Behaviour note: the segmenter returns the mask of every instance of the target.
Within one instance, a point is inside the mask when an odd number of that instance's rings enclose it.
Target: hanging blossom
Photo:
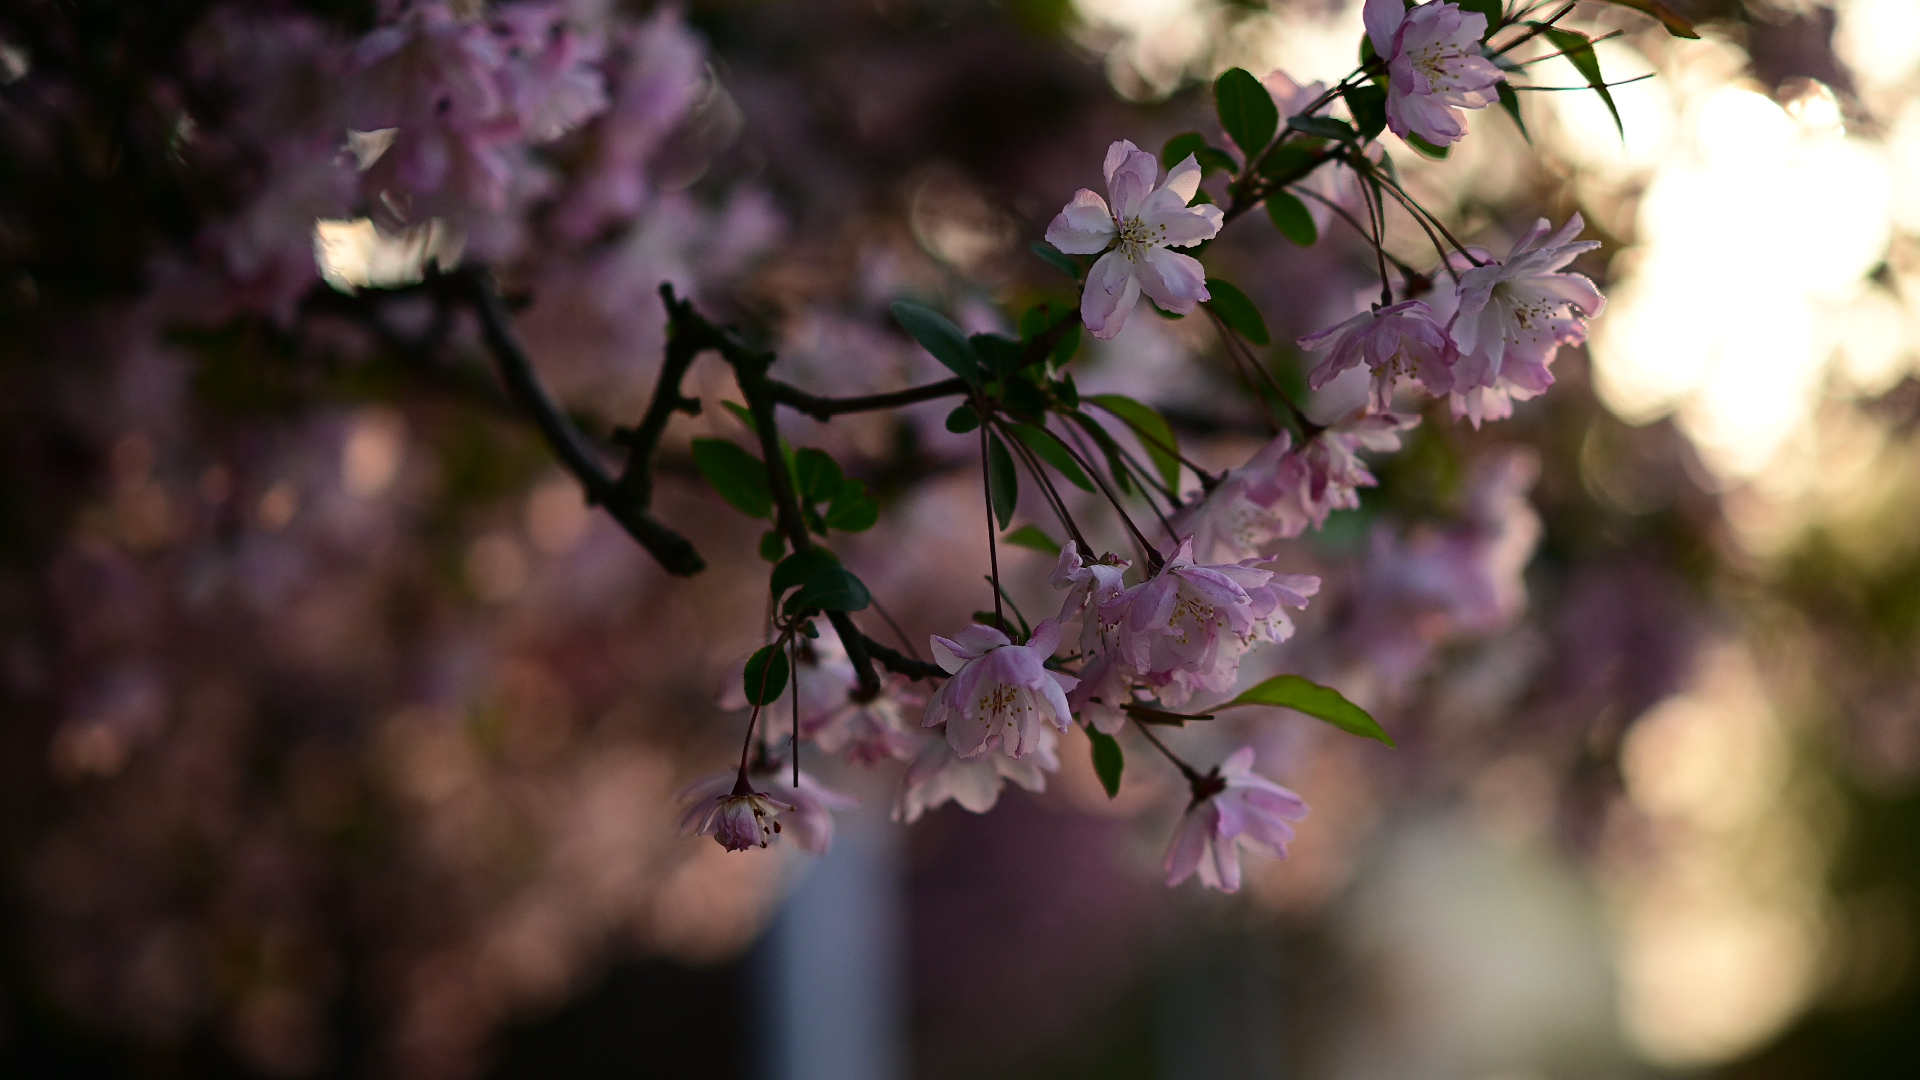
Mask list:
[[[1359,507],[1358,488],[1377,486],[1377,480],[1359,456],[1361,451],[1390,452],[1400,449],[1400,433],[1419,424],[1419,416],[1384,412],[1352,416],[1323,431],[1284,459],[1273,480],[1277,512],[1292,520],[1310,522],[1314,529],[1322,528],[1331,512]]]
[[[1560,230],[1549,236],[1550,222],[1541,218],[1504,260],[1495,260],[1482,249],[1469,249],[1481,265],[1476,266],[1456,253],[1452,260],[1460,279],[1452,296],[1437,296],[1439,317],[1449,319],[1449,333],[1458,352],[1452,400],[1453,415],[1469,417],[1476,427],[1484,420],[1510,417],[1512,400],[1528,400],[1549,388],[1554,381],[1549,368],[1560,346],[1585,342],[1587,320],[1603,312],[1606,299],[1586,275],[1561,271],[1574,257],[1602,246],[1596,241],[1574,241],[1584,228],[1583,218],[1576,212]]]
[[[969,758],[959,756],[945,737],[929,738],[908,767],[892,811],[893,820],[911,824],[926,812],[952,800],[975,814],[992,809],[1007,780],[1035,794],[1045,790],[1046,774],[1058,771],[1057,734],[1052,728],[1041,727],[1031,751],[1017,760],[1004,754],[979,754]]]
[[[1255,641],[1285,641],[1295,629],[1285,607],[1303,608],[1319,587],[1319,579],[1310,575],[1281,575],[1243,563],[1203,565],[1193,562],[1191,538],[1186,538],[1155,576],[1127,590],[1107,606],[1119,629],[1117,652],[1169,704],[1182,704],[1196,689],[1222,693],[1234,686],[1241,657]]]
[[[1000,630],[973,623],[953,639],[933,635],[930,644],[936,660],[951,675],[928,699],[922,722],[924,728],[945,724],[947,741],[958,755],[970,758],[998,745],[1011,758],[1020,758],[1039,749],[1047,725],[1064,732],[1072,720],[1065,693],[1077,684],[1078,679],[1044,667],[1062,638],[1058,620],[1048,618],[1035,627],[1027,645],[1015,645]]]
[[[1100,732],[1111,735],[1117,734],[1128,719],[1126,707],[1137,702],[1134,673],[1120,653],[1114,651],[1091,657],[1078,672],[1080,682],[1067,697],[1074,712],[1081,720]]]
[[[856,809],[858,799],[826,787],[802,770],[795,788],[789,772],[775,768],[756,771],[744,778],[733,768],[696,779],[679,790],[675,800],[686,804],[679,823],[683,835],[713,835],[728,851],[766,847],[773,835],[789,832],[796,843],[815,855],[827,853],[835,831],[831,811]]]
[[[1083,291],[1081,309],[1084,325],[1098,339],[1117,336],[1142,292],[1167,312],[1184,315],[1210,297],[1200,261],[1167,249],[1191,246],[1215,236],[1223,224],[1223,211],[1212,204],[1189,206],[1204,175],[1193,154],[1175,166],[1156,188],[1159,167],[1155,157],[1123,139],[1111,145],[1103,165],[1110,201],[1088,189],[1080,189],[1047,229],[1046,241],[1067,254],[1084,255],[1108,252],[1094,263]]]
[[[1228,893],[1236,892],[1241,884],[1240,847],[1279,859],[1287,857],[1287,847],[1295,835],[1290,823],[1307,817],[1308,805],[1294,792],[1252,772],[1256,751],[1249,745],[1238,750],[1209,775],[1196,782],[1195,801],[1186,812],[1169,846],[1165,865],[1169,887],[1179,884],[1197,872],[1203,885]]]
[[[1430,306],[1419,300],[1410,300],[1360,313],[1339,324],[1298,339],[1297,345],[1310,352],[1326,351],[1327,355],[1308,375],[1309,388],[1319,390],[1345,370],[1364,364],[1372,373],[1371,403],[1375,410],[1386,411],[1400,379],[1411,379],[1433,396],[1446,396],[1453,388],[1452,368],[1458,356],[1446,330],[1436,319]]]
[[[1119,596],[1124,589],[1123,575],[1131,563],[1110,553],[1091,563],[1083,562],[1076,543],[1064,547],[1049,580],[1053,588],[1067,590],[1058,617],[1061,623],[1082,614],[1081,652],[1085,655],[1096,655],[1107,651],[1107,635],[1116,628],[1102,617],[1103,606]]]
[[[1505,76],[1481,51],[1480,41],[1487,28],[1484,14],[1464,12],[1453,3],[1428,2],[1407,10],[1400,0],[1365,0],[1364,17],[1368,38],[1378,56],[1385,61],[1389,78],[1386,115],[1390,129],[1403,139],[1413,134],[1436,146],[1445,146],[1462,139],[1466,133],[1458,108],[1481,109],[1498,99],[1495,87]]]

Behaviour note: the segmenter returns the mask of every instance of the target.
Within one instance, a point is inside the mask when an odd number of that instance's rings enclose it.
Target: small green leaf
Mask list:
[[[1556,48],[1563,51],[1567,59],[1602,99],[1613,119],[1624,142],[1624,126],[1601,70],[1597,55],[1589,38],[1580,32],[1547,26],[1543,33]]]
[[[1335,118],[1323,116],[1292,116],[1287,119],[1287,127],[1305,134],[1338,141],[1352,141],[1357,137],[1354,128],[1345,122]]]
[[[1215,84],[1216,108],[1223,129],[1250,160],[1271,142],[1277,129],[1279,117],[1271,95],[1258,79],[1245,70],[1235,67],[1221,74]]]
[[[786,687],[790,673],[789,663],[783,646],[775,644],[762,647],[749,658],[743,674],[743,684],[748,704],[763,706],[770,704],[781,696]]]
[[[1080,267],[1074,259],[1043,241],[1036,241],[1030,245],[1030,250],[1045,262],[1077,281],[1080,275]]]
[[[1019,343],[996,334],[983,333],[970,336],[969,342],[984,371],[992,378],[1006,379],[1022,366],[1023,353]]]
[[[1299,198],[1286,191],[1277,190],[1268,194],[1265,200],[1268,217],[1277,230],[1292,243],[1301,247],[1309,247],[1317,241],[1317,227],[1309,210]]]
[[[1008,527],[1017,504],[1018,490],[1018,479],[1012,456],[998,436],[989,436],[987,463],[992,508],[1002,530]]]
[[[1064,407],[1068,409],[1074,409],[1078,407],[1079,401],[1079,393],[1071,373],[1063,373],[1060,378],[1053,380],[1050,385],[1057,401]]]
[[[840,488],[843,477],[842,470],[829,454],[816,448],[802,448],[794,454],[795,473],[801,498],[808,503],[819,503],[833,498]]]
[[[763,534],[759,542],[759,555],[765,560],[771,563],[777,563],[782,559],[786,551],[785,537],[777,530],[769,530]]]
[[[1211,296],[1207,304],[1227,325],[1251,343],[1262,347],[1271,343],[1270,333],[1257,307],[1240,289],[1224,279],[1210,276],[1206,283]]]
[[[1518,95],[1504,79],[1496,85],[1499,103],[1515,124],[1526,141],[1531,145],[1531,138],[1522,117]]]
[[[871,601],[871,596],[865,585],[849,571],[836,563],[816,567],[812,575],[785,603],[783,610],[789,616],[811,609],[830,611],[854,611],[864,609]]]
[[[1021,423],[1007,425],[1019,439],[1071,483],[1085,491],[1094,492],[1095,486],[1057,437],[1043,428]]]
[[[1081,344],[1083,327],[1078,321],[1065,330],[1049,356],[1049,362],[1056,368],[1064,366],[1073,359]]]
[[[1124,764],[1122,751],[1114,737],[1089,727],[1086,731],[1092,746],[1091,756],[1094,769],[1110,798],[1116,797],[1120,788]]]
[[[757,435],[759,430],[757,423],[749,409],[743,404],[728,400],[722,400],[722,405],[751,431]]]
[[[804,583],[823,567],[839,565],[838,560],[833,553],[824,548],[816,547],[801,552],[797,552],[781,561],[770,575],[769,588],[774,597],[781,597],[789,590]]]
[[[1445,160],[1450,152],[1450,146],[1440,146],[1432,143],[1420,136],[1410,132],[1403,140],[1409,145],[1424,156],[1437,160]]]
[[[880,504],[868,493],[865,482],[855,479],[846,479],[832,498],[824,517],[824,523],[828,528],[848,532],[860,532],[869,529],[877,522]]]
[[[1279,675],[1261,682],[1214,710],[1249,705],[1264,705],[1290,708],[1329,723],[1348,733],[1377,740],[1390,747],[1394,746],[1392,739],[1367,712],[1351,702],[1336,690],[1295,675]]]
[[[1689,39],[1698,39],[1699,35],[1688,21],[1657,0],[1600,0],[1609,3],[1641,12],[1657,18],[1672,36]]]
[[[954,408],[946,418],[945,425],[948,431],[959,434],[971,431],[978,427],[980,422],[978,414],[970,403],[962,403]]]
[[[1501,25],[1504,12],[1503,0],[1458,0],[1458,5],[1463,12],[1479,13],[1486,18],[1485,30],[1481,36],[1482,41],[1487,40]]]
[[[772,501],[763,463],[756,457],[736,444],[724,439],[694,439],[691,447],[696,466],[706,480],[727,503],[749,517],[766,519],[772,517]]]
[[[908,334],[945,366],[971,385],[980,382],[980,365],[967,336],[953,322],[937,312],[918,304],[907,301],[897,301],[889,307],[895,318]]]
[[[1169,489],[1178,493],[1181,465],[1178,455],[1178,445],[1171,428],[1158,412],[1139,402],[1121,395],[1091,395],[1086,399],[1122,420],[1139,436],[1143,447]]]
[[[1290,183],[1303,178],[1326,161],[1321,152],[1326,145],[1324,139],[1310,138],[1290,140],[1279,145],[1262,159],[1259,168],[1262,175],[1281,184]]]
[[[1366,139],[1371,139],[1379,135],[1386,125],[1385,105],[1386,99],[1386,89],[1375,85],[1368,84],[1352,87],[1346,91],[1344,97],[1361,136]]]
[[[1061,546],[1034,525],[1025,525],[1002,537],[1003,543],[1026,548],[1057,557],[1061,551]]]

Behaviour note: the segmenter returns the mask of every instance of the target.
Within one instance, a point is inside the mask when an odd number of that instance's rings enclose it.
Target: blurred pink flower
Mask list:
[[[1463,138],[1466,131],[1455,108],[1480,109],[1496,100],[1495,84],[1505,78],[1498,68],[1481,54],[1480,40],[1487,28],[1484,14],[1463,12],[1456,4],[1429,2],[1407,10],[1400,0],[1366,0],[1364,18],[1369,40],[1386,65],[1389,78],[1386,114],[1389,127],[1399,137],[1414,135],[1441,147]]]
[[[1185,814],[1169,846],[1165,864],[1169,888],[1179,884],[1197,871],[1203,885],[1229,893],[1237,891],[1241,883],[1240,846],[1271,857],[1284,858],[1295,831],[1288,823],[1306,818],[1309,807],[1296,793],[1252,772],[1256,751],[1249,745],[1235,752],[1201,783],[1217,788],[1213,793],[1197,800]]]
[[[728,769],[693,781],[677,792],[676,800],[686,803],[680,822],[681,833],[689,835],[713,835],[724,848],[735,851],[766,847],[772,834],[780,831],[779,814],[793,811],[795,807],[751,788],[741,790],[743,778],[734,770]]]
[[[1170,519],[1176,534],[1191,538],[1196,558],[1214,562],[1235,562],[1261,554],[1264,547],[1273,541],[1300,535],[1309,522],[1278,497],[1286,488],[1276,482],[1281,470],[1294,468],[1288,458],[1293,445],[1290,434],[1283,431],[1239,468],[1229,470],[1211,490],[1199,493]]]
[[[1051,728],[1041,727],[1030,753],[1017,760],[1004,754],[983,754],[963,759],[943,737],[928,738],[906,771],[892,814],[894,820],[911,824],[925,812],[952,800],[973,813],[983,813],[995,806],[1002,786],[1008,779],[1032,793],[1045,790],[1045,773],[1058,772],[1059,764],[1056,751],[1058,736]]]
[[[928,700],[922,723],[926,728],[945,724],[948,743],[962,757],[972,757],[997,745],[1011,758],[1020,758],[1038,748],[1047,723],[1063,732],[1072,720],[1065,695],[1079,680],[1043,666],[1058,646],[1061,634],[1057,619],[1047,619],[1036,626],[1027,645],[1013,645],[1002,631],[975,623],[951,639],[933,635],[930,643],[937,662],[952,675]]]
[[[495,35],[503,43],[507,59],[498,76],[503,96],[519,123],[520,135],[534,144],[551,141],[605,110],[609,106],[605,78],[597,67],[604,39],[600,34],[583,34],[567,24],[567,12],[559,4],[515,4],[499,8],[494,17]]]
[[[1328,351],[1328,355],[1309,373],[1309,387],[1317,391],[1342,372],[1362,363],[1372,370],[1372,407],[1382,411],[1388,409],[1398,380],[1410,377],[1432,395],[1445,395],[1452,387],[1452,366],[1458,356],[1444,328],[1435,319],[1431,308],[1420,300],[1410,300],[1361,313],[1335,326],[1298,339],[1298,345],[1309,352]]]
[[[1110,554],[1095,562],[1083,563],[1076,544],[1070,543],[1063,548],[1055,569],[1048,580],[1054,588],[1067,590],[1058,617],[1062,622],[1084,613],[1081,638],[1081,652],[1089,656],[1106,652],[1106,633],[1114,628],[1101,614],[1104,605],[1124,591],[1123,574],[1131,563]]]
[[[1358,455],[1360,451],[1386,452],[1400,449],[1399,433],[1418,425],[1419,416],[1382,412],[1350,418],[1321,432],[1283,460],[1264,491],[1256,492],[1255,499],[1269,499],[1279,515],[1296,522],[1310,522],[1317,530],[1332,511],[1359,507],[1358,488],[1375,486],[1378,482]]]
[[[1090,255],[1115,247],[1093,264],[1082,297],[1082,319],[1095,338],[1111,338],[1118,334],[1143,290],[1159,307],[1176,314],[1189,314],[1199,302],[1209,299],[1203,266],[1194,258],[1169,251],[1168,247],[1187,247],[1215,236],[1223,223],[1223,211],[1210,204],[1188,207],[1202,180],[1202,170],[1192,155],[1173,168],[1156,188],[1159,166],[1154,157],[1122,139],[1110,146],[1104,165],[1111,204],[1090,189],[1080,189],[1047,229],[1046,241],[1067,254]]]
[[[1584,228],[1583,219],[1576,212],[1560,230],[1547,238],[1550,223],[1542,217],[1504,260],[1495,261],[1483,251],[1474,250],[1484,265],[1474,266],[1454,255],[1460,275],[1455,296],[1439,299],[1443,319],[1450,314],[1449,332],[1460,354],[1454,373],[1453,414],[1470,418],[1476,427],[1485,419],[1500,419],[1511,415],[1511,399],[1528,400],[1553,384],[1549,367],[1560,345],[1585,342],[1585,320],[1601,314],[1605,298],[1587,276],[1560,270],[1578,255],[1601,246],[1597,241],[1572,241]]]
[[[1106,734],[1116,734],[1124,726],[1127,716],[1124,707],[1135,700],[1132,688],[1131,670],[1118,652],[1110,652],[1088,658],[1079,673],[1080,682],[1068,696],[1069,703],[1080,719],[1095,729]]]

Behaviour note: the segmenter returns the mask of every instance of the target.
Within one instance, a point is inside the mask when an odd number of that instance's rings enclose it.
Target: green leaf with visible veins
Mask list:
[[[1367,712],[1347,699],[1336,690],[1295,675],[1280,675],[1266,680],[1213,710],[1250,705],[1263,705],[1289,708],[1324,721],[1348,733],[1379,741],[1390,747],[1394,746],[1392,739]]]
[[[1181,465],[1178,455],[1178,445],[1171,428],[1160,414],[1148,406],[1122,395],[1107,394],[1089,396],[1085,399],[1119,418],[1135,431],[1148,455],[1170,490],[1178,493]]]
[[[1271,95],[1263,84],[1246,70],[1235,67],[1221,74],[1215,84],[1216,108],[1223,129],[1249,159],[1260,153],[1273,138],[1279,123],[1278,112]]]

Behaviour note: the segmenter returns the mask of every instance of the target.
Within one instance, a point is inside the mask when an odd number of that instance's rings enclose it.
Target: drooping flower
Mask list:
[[[725,849],[736,851],[766,847],[772,835],[781,831],[779,816],[796,808],[752,787],[736,770],[729,769],[692,781],[677,793],[676,800],[686,804],[679,823],[682,833],[688,835],[713,835]]]
[[[1602,246],[1596,241],[1574,241],[1585,226],[1576,212],[1560,230],[1549,237],[1550,222],[1541,218],[1504,260],[1494,260],[1483,250],[1471,249],[1480,266],[1454,255],[1459,281],[1454,294],[1436,296],[1437,316],[1448,320],[1449,333],[1460,356],[1454,369],[1453,414],[1470,418],[1477,427],[1482,420],[1510,416],[1512,399],[1526,400],[1544,391],[1554,382],[1549,367],[1560,345],[1584,343],[1587,333],[1585,321],[1602,313],[1606,299],[1586,275],[1561,271],[1575,256]]]
[[[1067,254],[1095,254],[1114,247],[1093,264],[1082,297],[1082,321],[1095,338],[1111,338],[1119,333],[1142,291],[1164,310],[1178,314],[1189,314],[1199,302],[1210,299],[1203,266],[1196,259],[1167,249],[1190,246],[1215,236],[1223,223],[1223,211],[1212,205],[1188,206],[1202,180],[1202,170],[1193,155],[1172,168],[1156,188],[1159,166],[1154,157],[1122,139],[1111,146],[1103,164],[1110,200],[1088,189],[1080,189],[1047,229],[1046,241]]]
[[[997,745],[1008,757],[1019,758],[1038,749],[1047,724],[1063,732],[1072,721],[1065,693],[1077,684],[1078,679],[1044,667],[1062,637],[1057,619],[1047,619],[1035,627],[1027,645],[1014,645],[1002,631],[975,623],[951,639],[934,635],[930,644],[937,662],[952,675],[929,698],[922,721],[923,727],[946,726],[947,739],[956,753],[969,758]]]
[[[1256,752],[1249,745],[1235,752],[1201,783],[1213,790],[1188,808],[1169,846],[1165,865],[1168,887],[1177,885],[1197,872],[1203,885],[1229,893],[1237,891],[1241,882],[1240,847],[1282,859],[1295,835],[1290,823],[1307,817],[1309,807],[1296,793],[1252,772]]]
[[[1498,67],[1481,54],[1480,41],[1486,30],[1486,16],[1463,11],[1454,3],[1428,2],[1407,10],[1400,0],[1365,0],[1364,17],[1368,38],[1378,56],[1385,61],[1389,78],[1386,111],[1388,126],[1398,137],[1417,136],[1436,146],[1446,146],[1464,137],[1466,132],[1457,108],[1480,109],[1497,100],[1496,84],[1504,78]]]
[[[1061,622],[1082,614],[1081,653],[1093,655],[1105,652],[1107,635],[1115,628],[1104,621],[1101,613],[1104,605],[1124,591],[1123,575],[1131,562],[1109,554],[1091,563],[1083,562],[1076,544],[1068,544],[1063,549],[1049,581],[1054,588],[1067,590],[1058,617]]]
[[[892,814],[894,820],[911,824],[925,812],[952,800],[973,813],[984,813],[995,805],[1002,787],[1008,780],[1031,792],[1045,791],[1045,775],[1060,769],[1056,751],[1058,736],[1051,728],[1042,727],[1030,752],[1018,760],[1003,754],[981,754],[968,758],[958,755],[945,737],[928,738],[906,771]]]
[[[1241,467],[1229,470],[1212,489],[1197,494],[1169,520],[1176,534],[1191,537],[1195,558],[1210,563],[1236,562],[1262,554],[1262,548],[1275,541],[1299,535],[1310,523],[1278,497],[1283,487],[1275,481],[1281,471],[1290,468],[1288,458],[1293,446],[1291,435],[1283,430]]]
[[[789,771],[776,768],[750,772],[744,787],[737,769],[729,769],[696,779],[680,789],[675,800],[685,804],[680,821],[681,832],[688,835],[713,835],[728,851],[767,846],[773,834],[791,833],[791,839],[813,854],[824,854],[830,846],[834,830],[831,811],[857,808],[858,799],[826,787],[802,770],[798,787],[794,787]]]
[[[1392,395],[1400,379],[1410,378],[1435,397],[1447,394],[1453,387],[1452,367],[1457,357],[1452,342],[1426,302],[1410,300],[1361,313],[1339,324],[1298,339],[1299,346],[1310,352],[1327,351],[1327,356],[1309,373],[1308,386],[1317,391],[1342,372],[1362,363],[1372,371],[1372,406],[1381,412],[1390,407]]]
[[[1129,589],[1107,605],[1119,629],[1117,650],[1134,672],[1146,677],[1166,676],[1153,682],[1162,701],[1172,704],[1183,702],[1196,690],[1225,691],[1233,686],[1241,656],[1257,640],[1284,640],[1293,630],[1282,606],[1305,607],[1307,595],[1318,590],[1319,579],[1304,575],[1279,578],[1273,572],[1242,563],[1203,565],[1193,562],[1191,538],[1186,538],[1155,576]]]
[[[1137,700],[1133,690],[1132,671],[1119,653],[1115,651],[1090,657],[1079,672],[1080,682],[1068,696],[1069,705],[1083,721],[1102,733],[1117,734],[1127,719],[1126,706]]]
[[[1270,478],[1266,489],[1255,493],[1256,498],[1266,500],[1281,517],[1321,528],[1330,512],[1359,507],[1358,488],[1375,486],[1378,482],[1359,456],[1360,451],[1385,452],[1399,449],[1401,432],[1418,425],[1419,416],[1382,412],[1348,418],[1323,431],[1283,459]]]

